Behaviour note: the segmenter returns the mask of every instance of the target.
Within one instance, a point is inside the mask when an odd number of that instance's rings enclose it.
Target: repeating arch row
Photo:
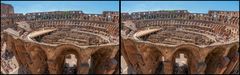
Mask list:
[[[228,45],[224,46],[220,45],[216,46],[202,48],[192,45],[182,45],[174,47],[166,47],[155,45],[144,44],[143,42],[135,42],[130,40],[124,39],[123,45],[124,51],[123,50],[125,60],[129,60],[131,61],[126,61],[128,65],[132,65],[133,69],[138,73],[149,74],[162,73],[166,74],[170,74],[174,73],[174,66],[175,58],[181,53],[187,56],[189,69],[188,67],[188,73],[193,74],[222,74],[228,72],[232,72],[227,70],[230,68],[232,70],[237,63],[236,59],[237,60],[239,55],[237,51],[239,51],[236,49],[240,46],[236,43],[232,43]],[[160,73],[159,68],[160,67],[162,71]],[[163,62],[162,63],[164,64],[157,64],[159,63]]]

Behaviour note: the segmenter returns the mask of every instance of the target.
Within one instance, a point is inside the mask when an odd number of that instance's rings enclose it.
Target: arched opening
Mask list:
[[[187,55],[183,53],[179,53],[178,55],[177,53],[174,63],[173,67],[174,66],[173,70],[174,74],[188,74],[189,72],[188,58],[187,57],[186,59]]]
[[[195,49],[182,48],[180,49],[178,49],[173,55],[172,61],[173,61],[172,63],[173,67],[172,65],[173,69],[173,74],[190,74],[195,73],[196,69],[196,65],[197,61],[196,55],[197,57],[198,55],[192,53],[192,52],[190,51]]]
[[[222,58],[222,56],[224,53],[224,48],[223,48],[217,47],[219,48],[216,48],[211,52],[208,54],[205,60],[205,62],[207,65],[206,70],[205,68],[205,73],[208,74],[212,74],[216,71],[219,64],[217,63],[220,63],[220,58]]]
[[[56,63],[57,73],[66,74],[77,74],[77,73],[79,69],[79,64],[77,64],[81,61],[77,58],[79,58],[78,52],[76,50],[69,48],[71,49],[67,48],[69,49],[62,49],[65,50],[61,52],[57,57],[55,61],[57,64]]]
[[[64,66],[63,70],[63,74],[77,74],[77,59],[75,55],[73,54],[67,54],[64,58],[64,64],[63,68]]]

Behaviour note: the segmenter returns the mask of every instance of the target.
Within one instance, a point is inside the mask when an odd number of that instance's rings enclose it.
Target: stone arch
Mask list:
[[[53,55],[52,60],[56,63],[54,64],[55,66],[56,73],[60,74],[61,72],[62,74],[64,62],[65,60],[65,56],[69,54],[71,54],[75,55],[76,59],[77,57],[77,72],[80,68],[79,67],[80,65],[78,63],[80,62],[79,57],[80,59],[80,55],[79,50],[80,52],[79,48],[75,47],[77,46],[67,45],[60,45],[62,46],[58,46],[55,50],[54,53],[54,57]]]
[[[109,48],[101,48],[97,50],[91,55],[91,66],[90,73],[95,74],[97,74],[101,72],[105,72],[103,71],[109,68],[109,66],[105,65],[109,63],[109,60],[111,55],[113,51],[114,50],[112,50]]]
[[[226,50],[224,47],[216,47],[210,52],[209,52],[205,59],[205,63],[207,64],[205,71],[206,74],[210,74],[215,73],[216,70],[217,72],[217,67],[218,67],[221,61],[221,58],[223,58],[223,56]]]
[[[197,65],[200,58],[199,51],[198,51],[199,49],[197,47],[189,45],[184,46],[183,44],[180,48],[179,46],[172,55],[171,59],[172,63],[173,71],[172,71],[174,74],[174,68],[175,70],[174,66],[176,61],[174,60],[179,57],[180,53],[184,54],[184,57],[188,58],[187,59],[187,63],[185,63],[189,66],[187,68],[188,74],[193,74],[197,73],[197,67],[196,63]]]
[[[28,66],[32,69],[29,70],[31,70],[33,74],[48,74],[49,70],[48,72],[47,56],[45,52],[44,52],[42,48],[36,45],[34,45],[29,48],[28,49],[29,54],[30,52],[30,57],[32,61],[32,62],[33,63]]]

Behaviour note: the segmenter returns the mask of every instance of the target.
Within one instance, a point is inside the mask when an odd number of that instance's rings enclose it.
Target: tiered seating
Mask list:
[[[34,29],[42,28],[46,27],[59,28],[75,28],[80,30],[94,33],[103,35],[107,36],[114,35],[112,36],[117,36],[116,33],[118,33],[118,28],[117,28],[118,26],[114,24],[101,22],[87,21],[75,20],[71,21],[65,20],[54,20],[52,21],[42,21],[32,22],[28,22],[31,24],[31,28]]]
[[[79,45],[89,45],[90,42],[94,40],[95,40],[99,41],[94,44],[106,44],[107,42],[107,40],[103,40],[101,37],[94,35],[93,35],[82,33],[77,32],[73,31],[64,31],[58,30],[60,31],[57,31],[49,35],[43,36],[43,37],[42,41],[39,42],[42,42],[54,44],[69,43],[71,43]]]
[[[223,41],[227,41],[230,40],[229,37],[234,38],[238,37],[236,36],[235,36],[238,32],[236,28],[228,29],[226,29],[227,26],[223,24],[214,22],[202,21],[196,20],[170,19],[166,18],[168,19],[147,20],[139,21],[133,21],[138,29],[137,31],[145,30],[150,29],[155,29],[157,28],[162,29],[155,34],[150,34],[148,38],[142,37],[142,40],[145,40],[157,43],[173,44],[186,43],[192,43],[202,45],[211,44],[215,42]],[[166,38],[167,37],[169,38]],[[220,37],[222,38],[219,38]]]
[[[105,44],[109,42],[108,39],[109,40],[112,41],[114,41],[109,37],[114,37],[118,36],[118,25],[115,25],[115,23],[103,22],[94,21],[80,20],[42,20],[39,20],[35,21],[27,21],[27,22],[30,26],[33,32],[34,31],[41,29],[57,28],[57,31],[51,32],[53,33],[45,35],[41,36],[43,37],[41,41],[38,42],[42,42],[54,44],[67,43],[71,43],[79,45],[90,45],[94,44],[96,45],[101,44]],[[80,33],[82,32],[88,32],[86,33]],[[91,33],[91,34],[87,34],[87,33]],[[95,35],[91,35],[93,34],[97,34]],[[98,37],[100,36],[104,36],[102,37]],[[98,35],[100,35],[99,36],[95,36]],[[103,39],[104,37],[105,39]]]

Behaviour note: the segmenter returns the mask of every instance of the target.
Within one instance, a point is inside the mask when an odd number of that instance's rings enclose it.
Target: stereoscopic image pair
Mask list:
[[[239,74],[239,1],[120,1],[36,1],[1,1],[1,74]]]

